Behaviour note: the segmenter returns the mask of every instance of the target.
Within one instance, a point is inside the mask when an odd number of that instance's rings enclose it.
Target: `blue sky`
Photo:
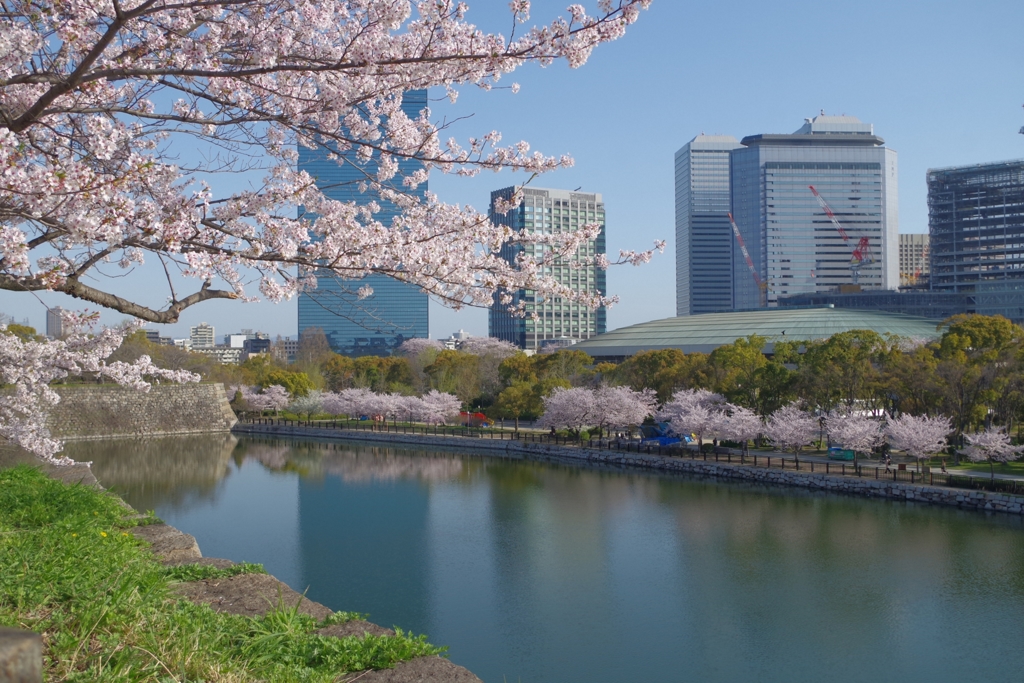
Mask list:
[[[473,115],[453,129],[461,138],[499,129],[507,143],[525,139],[545,154],[571,153],[577,166],[536,179],[533,185],[600,192],[604,195],[610,251],[647,248],[656,238],[668,240],[666,252],[644,267],[613,267],[608,279],[610,292],[622,299],[609,313],[609,329],[674,314],[674,235],[673,152],[700,132],[742,135],[792,132],[817,112],[858,116],[899,153],[900,232],[927,232],[925,172],[929,168],[1024,158],[1024,109],[1024,46],[1019,35],[1024,23],[1024,3],[1012,1],[940,2],[892,1],[831,2],[722,0],[702,3],[656,0],[622,40],[598,48],[585,66],[574,71],[559,63],[545,69],[529,66],[508,77],[523,87],[518,94],[464,88],[456,106],[435,102],[434,114],[449,117]],[[218,335],[246,327],[287,335],[296,333],[295,302],[277,305],[207,302],[187,311],[179,324],[165,328],[172,336],[187,336],[187,327],[206,320],[217,327]],[[490,190],[518,182],[517,176],[506,173],[469,179],[432,175],[429,188],[446,201],[486,208]],[[485,310],[454,312],[432,305],[431,336],[445,336],[460,328],[477,335],[487,334]],[[486,30],[507,32],[510,25],[505,0],[469,0],[469,18]],[[31,297],[2,292],[0,310],[42,328],[46,309]],[[567,1],[533,0],[532,21],[541,22],[563,13]],[[49,303],[60,304],[61,296],[41,295]],[[108,315],[103,318],[113,323],[124,316]],[[584,4],[595,10],[596,0]]]

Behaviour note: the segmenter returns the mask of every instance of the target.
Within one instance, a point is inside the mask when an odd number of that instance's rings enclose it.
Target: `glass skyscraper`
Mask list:
[[[592,337],[606,332],[606,312],[604,308],[593,310],[578,303],[571,303],[558,298],[544,298],[532,290],[520,290],[512,293],[514,303],[526,303],[526,318],[511,315],[506,306],[496,300],[489,313],[489,335],[510,342],[524,349],[540,350],[552,344],[557,346]],[[490,221],[521,231],[554,234],[573,232],[588,223],[599,222],[602,229],[597,238],[580,247],[579,257],[590,260],[596,255],[606,253],[605,234],[605,213],[602,195],[553,189],[529,188],[524,189],[524,200],[519,207],[505,214],[494,213],[494,203],[497,198],[510,199],[516,188],[511,187],[491,192]],[[548,275],[578,291],[594,291],[606,295],[606,272],[593,265],[575,268],[566,263],[544,268],[544,275]],[[524,249],[524,245],[505,244],[501,256],[511,263]],[[531,255],[542,255],[543,245],[525,247],[534,250]]]
[[[712,136],[700,134],[675,153],[676,285],[676,315],[690,315],[729,310],[733,307],[732,266],[734,239],[728,217],[730,206],[730,151],[740,147],[739,141],[731,136]]]
[[[744,260],[735,249],[732,261],[733,307],[743,309],[777,305],[778,298],[798,294],[848,291],[852,289],[875,290],[897,289],[899,283],[897,157],[873,131],[873,127],[851,116],[820,116],[808,120],[792,135],[756,135],[743,138],[741,146],[731,152],[731,210],[766,290],[759,289]],[[815,186],[844,228],[849,238],[845,241],[808,187]],[[865,259],[860,268],[852,269],[853,253],[862,238],[867,238],[873,260]]]
[[[301,293],[298,302],[298,322],[299,332],[312,327],[323,329],[333,350],[344,355],[386,355],[408,338],[425,338],[429,337],[428,296],[416,287],[382,275],[372,275],[356,280],[345,280],[326,272],[318,273],[317,290]],[[363,204],[376,200],[382,208],[374,217],[386,226],[399,212],[397,207],[374,196],[359,192],[359,183],[368,174],[376,174],[375,159],[365,164],[347,160],[341,164],[328,158],[328,151],[322,148],[313,150],[299,146],[298,168],[312,175],[322,192],[332,199]],[[414,120],[427,105],[427,90],[407,91],[403,96],[402,111]],[[410,192],[401,185],[402,179],[420,169],[421,163],[411,160],[400,160],[398,174],[393,180],[395,187]],[[375,292],[367,298],[358,301],[355,292],[366,284]],[[424,182],[412,191],[422,197],[428,189]]]

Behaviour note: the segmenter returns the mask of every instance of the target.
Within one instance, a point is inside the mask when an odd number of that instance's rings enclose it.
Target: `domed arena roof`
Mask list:
[[[807,341],[824,339],[840,332],[862,329],[914,339],[932,340],[939,337],[941,324],[932,319],[885,312],[817,306],[813,307],[788,307],[674,317],[651,321],[617,329],[581,342],[573,347],[597,358],[624,358],[642,351],[666,349],[678,349],[684,352],[708,353],[721,346],[733,343],[736,339],[755,334],[767,338],[765,353],[772,354],[775,341]]]

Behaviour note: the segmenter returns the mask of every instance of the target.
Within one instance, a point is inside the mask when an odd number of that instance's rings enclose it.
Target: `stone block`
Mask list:
[[[0,683],[42,683],[42,640],[40,635],[33,632],[10,628],[0,627]]]

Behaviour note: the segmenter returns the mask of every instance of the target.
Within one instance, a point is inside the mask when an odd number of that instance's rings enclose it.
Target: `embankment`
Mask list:
[[[980,511],[992,511],[1024,516],[1024,497],[990,492],[914,484],[887,480],[840,476],[802,471],[792,471],[732,463],[711,462],[671,456],[560,446],[509,440],[474,439],[461,437],[323,429],[286,425],[256,425],[240,423],[233,428],[234,433],[273,436],[362,441],[370,441],[384,444],[429,446],[436,448],[458,448],[515,457],[575,464],[583,464],[642,469],[726,478],[774,485],[791,486],[874,498],[923,503]]]
[[[48,426],[54,436],[66,440],[93,439],[120,437],[145,437],[184,434],[195,434],[227,431],[238,422],[228,402],[222,383],[208,384],[155,384],[146,392],[115,385],[71,385],[54,387],[62,399],[49,415]]]

